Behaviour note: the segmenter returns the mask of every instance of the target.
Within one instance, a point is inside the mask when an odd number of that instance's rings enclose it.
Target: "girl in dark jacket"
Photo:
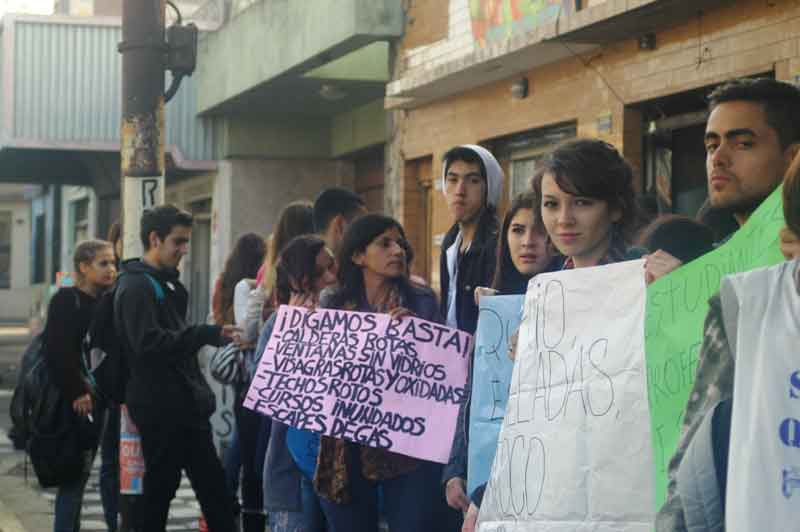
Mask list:
[[[536,221],[535,215],[536,195],[532,192],[526,192],[517,196],[512,202],[504,218],[497,251],[497,262],[492,287],[476,287],[474,299],[479,307],[481,296],[525,294],[529,280],[539,273],[544,272],[553,258],[547,243],[547,235],[541,223]],[[481,485],[470,496],[471,501],[464,520],[463,531],[470,532],[474,529],[485,486]],[[461,405],[464,412],[459,415],[459,436],[467,437],[467,423],[466,405]]]
[[[442,465],[333,438],[322,436],[315,478],[315,484],[331,532],[374,532],[378,530],[378,488],[383,492],[383,510],[390,530],[423,532],[438,530],[437,521],[444,511],[445,503],[439,488]],[[356,219],[345,234],[339,253],[338,285],[334,292],[321,303],[323,307],[347,310],[387,313],[396,318],[412,314],[429,321],[439,321],[437,300],[431,290],[411,283],[406,274],[405,236],[402,226],[393,219],[382,215],[372,214]]]
[[[82,342],[91,323],[94,309],[99,296],[114,283],[116,275],[115,258],[113,248],[109,241],[91,240],[79,243],[73,257],[77,286],[61,288],[51,299],[48,310],[47,323],[44,334],[45,358],[52,380],[59,389],[64,400],[71,405],[76,416],[75,423],[80,422],[78,417],[87,419],[90,425],[101,423],[100,412],[96,412],[96,405],[85,369],[86,365],[83,359]],[[84,466],[80,476],[59,486],[56,498],[54,528],[55,532],[72,532],[80,530],[80,513],[85,485],[88,479],[97,445],[97,438],[89,437],[85,441]]]

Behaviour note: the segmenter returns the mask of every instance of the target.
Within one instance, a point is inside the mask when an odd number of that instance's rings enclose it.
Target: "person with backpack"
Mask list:
[[[79,426],[79,442],[82,460],[80,469],[74,478],[65,479],[59,484],[55,502],[54,532],[79,531],[82,501],[85,487],[96,451],[102,418],[98,408],[87,366],[83,353],[83,342],[93,318],[93,313],[99,296],[115,282],[116,272],[113,247],[108,241],[90,240],[78,243],[73,256],[77,286],[61,288],[50,301],[44,335],[44,357],[51,382],[60,392],[63,401],[70,405],[74,414],[73,422]]]
[[[186,323],[188,292],[179,280],[178,264],[188,251],[193,221],[192,215],[168,204],[144,211],[141,219],[140,236],[144,250],[144,257],[123,262],[121,275],[116,287],[113,305],[114,328],[121,341],[122,354],[129,371],[124,401],[140,433],[145,469],[138,529],[150,532],[165,531],[170,504],[180,483],[182,469],[186,471],[210,530],[217,532],[231,532],[235,530],[232,496],[226,486],[224,471],[215,450],[209,418],[215,409],[214,396],[200,369],[197,352],[204,345],[220,346],[233,341],[239,330],[235,326],[191,325]]]

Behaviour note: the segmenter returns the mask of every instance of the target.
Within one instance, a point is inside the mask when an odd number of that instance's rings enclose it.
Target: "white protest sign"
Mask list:
[[[547,532],[600,531],[651,532],[654,514],[654,480],[644,352],[644,317],[646,297],[643,260],[537,275],[528,287],[506,413],[487,490],[480,510],[478,527],[481,532]]]
[[[721,291],[727,329],[732,333],[736,322],[735,337],[731,339],[736,361],[726,503],[726,531],[731,532],[797,530],[800,522],[800,359],[797,354],[800,343],[800,296],[793,276],[799,262],[794,261],[725,278]]]

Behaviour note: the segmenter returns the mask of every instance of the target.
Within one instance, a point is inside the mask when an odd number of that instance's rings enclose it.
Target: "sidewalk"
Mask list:
[[[30,330],[27,324],[17,323],[0,323],[0,345],[17,344],[27,344],[30,339]]]
[[[53,508],[51,503],[41,495],[33,472],[29,469],[27,483],[24,476],[24,453],[14,450],[4,431],[0,431],[0,532],[52,532],[53,520]]]
[[[4,431],[0,431],[0,532],[51,532],[53,527],[53,510],[56,490],[40,488],[30,464],[28,464],[27,483],[25,479],[24,453],[14,450]],[[184,477],[171,506],[167,528],[171,532],[192,532],[198,530],[200,510],[188,480]],[[88,483],[82,508],[81,525],[81,532],[106,531],[99,491],[99,460],[97,460]]]

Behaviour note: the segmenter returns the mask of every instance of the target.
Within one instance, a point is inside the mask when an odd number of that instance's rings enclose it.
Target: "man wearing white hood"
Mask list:
[[[504,174],[495,157],[485,148],[475,145],[462,145],[451,149],[443,157],[442,187],[454,224],[444,237],[440,265],[440,283],[443,315],[447,325],[474,334],[476,329],[479,310],[474,299],[475,286],[490,286],[494,273],[499,225],[496,210],[503,188]],[[468,408],[462,404],[452,450],[450,462],[445,468],[443,479],[448,504],[454,509],[466,511],[470,502],[466,494],[467,460],[467,431]]]

